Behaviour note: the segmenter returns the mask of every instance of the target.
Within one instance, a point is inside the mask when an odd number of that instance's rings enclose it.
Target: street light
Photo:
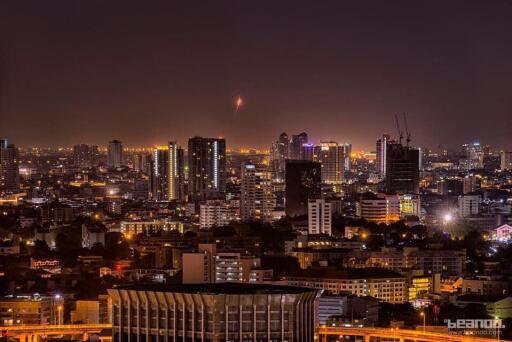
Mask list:
[[[61,322],[61,313],[63,308],[62,305],[58,305],[57,309],[58,311],[58,320],[57,324],[59,325],[63,324]]]
[[[423,317],[423,331],[425,334],[426,328],[426,316],[424,312],[422,312],[424,311],[420,312],[420,316]]]

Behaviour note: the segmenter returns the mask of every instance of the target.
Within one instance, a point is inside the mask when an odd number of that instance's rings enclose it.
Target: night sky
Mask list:
[[[307,131],[313,140],[327,139],[353,143],[355,149],[373,149],[376,138],[385,131],[396,135],[393,114],[407,111],[414,145],[453,147],[476,139],[499,148],[512,148],[512,2],[501,0],[462,1],[452,0],[428,1],[319,1],[255,1],[249,0],[217,1],[11,0],[0,0],[0,135],[21,146],[67,146],[80,142],[104,145],[112,138],[120,139],[128,146],[148,146],[176,139],[183,145],[191,135],[224,136],[229,147],[268,147],[280,132],[296,133]],[[239,94],[245,99],[245,106],[235,113],[233,103]]]

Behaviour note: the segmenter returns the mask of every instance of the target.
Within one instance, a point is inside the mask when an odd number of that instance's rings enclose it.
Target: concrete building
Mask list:
[[[286,160],[285,179],[285,211],[287,216],[294,217],[308,214],[308,199],[316,199],[321,197],[321,185],[322,181],[321,172],[321,164],[319,163],[305,160]]]
[[[210,229],[214,227],[220,227],[228,225],[231,222],[239,219],[238,209],[231,206],[230,203],[222,200],[207,200],[205,203],[200,205],[200,215],[199,213],[200,227],[202,229]]]
[[[276,200],[273,193],[272,180],[272,175],[267,166],[262,164],[245,163],[242,165],[240,209],[240,215],[242,220],[254,220],[267,222],[271,222],[273,218],[272,212],[276,206]]]
[[[387,146],[391,141],[391,137],[387,134],[383,134],[382,138],[379,138],[376,142],[376,170],[380,178],[380,179],[384,179],[386,175],[387,152]]]
[[[505,151],[501,151],[500,154],[500,169],[503,170],[512,170],[512,152]]]
[[[246,284],[202,284],[175,285],[167,284],[121,286],[109,290],[113,303],[113,317],[112,338],[114,342],[125,341],[156,341],[162,339],[192,341],[263,341],[313,342],[316,328],[315,303],[319,291],[294,287]]]
[[[97,224],[90,225],[86,224],[82,224],[82,247],[87,248],[92,248],[94,245],[99,244],[105,247],[105,235],[107,231],[106,227],[101,224],[97,223]]]
[[[372,326],[378,322],[378,315],[379,303],[378,299],[371,297],[360,297],[352,295],[332,295],[324,293],[318,300],[318,316],[319,324],[327,324],[330,322],[337,322],[344,321],[344,326]]]
[[[390,223],[400,220],[400,199],[399,195],[375,194],[368,193],[362,196],[356,207],[356,214],[360,217],[372,222],[389,224]]]
[[[323,199],[308,199],[308,234],[321,234],[332,235],[332,207],[331,203],[326,201]]]
[[[400,143],[387,143],[386,162],[386,193],[411,194],[419,194],[419,150],[408,146],[404,146]]]
[[[184,228],[183,222],[177,221],[170,221],[163,219],[157,219],[153,220],[147,220],[121,221],[120,226],[120,232],[126,236],[134,236],[140,234],[150,235],[158,232],[162,231],[166,232],[175,230],[182,233]]]
[[[0,193],[5,192],[15,192],[19,187],[19,169],[18,150],[15,145],[8,143],[7,140],[0,140]]]
[[[474,216],[480,215],[481,203],[481,199],[480,195],[463,195],[458,197],[458,212],[460,217],[464,218]]]
[[[94,324],[100,324],[100,300],[75,300],[75,309],[71,311],[70,316],[71,323]]]
[[[63,324],[63,320],[64,310],[62,297],[52,297],[33,295],[35,296],[12,296],[0,298],[0,325],[4,326],[21,325]]]
[[[188,190],[192,200],[204,200],[212,198],[219,198],[225,193],[226,187],[226,144],[225,139],[217,138],[204,138],[196,136],[189,139],[188,144],[188,181],[189,186]]]
[[[370,268],[362,269],[341,269],[326,267],[319,267],[317,268],[312,268],[287,276],[285,281],[287,285],[305,287],[319,289],[329,291],[334,294],[349,293],[359,296],[371,296],[390,303],[403,303],[406,299],[406,295],[405,277],[395,272],[390,270]]]
[[[117,168],[122,166],[124,162],[123,149],[123,145],[121,141],[117,140],[113,140],[108,143],[107,159],[107,165],[112,168]]]
[[[344,173],[345,169],[344,162],[344,145],[331,141],[329,142],[322,142],[314,146],[312,161],[321,163],[321,169],[322,182],[333,187],[334,192],[341,192],[341,185],[344,179]]]
[[[421,201],[419,195],[409,194],[400,195],[400,216],[402,217],[411,216],[415,216],[420,217],[421,213]]]

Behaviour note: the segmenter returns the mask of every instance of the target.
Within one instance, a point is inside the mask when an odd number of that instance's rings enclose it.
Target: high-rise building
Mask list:
[[[18,151],[14,144],[8,144],[7,140],[0,140],[0,191],[16,191],[19,187],[19,170]]]
[[[177,142],[169,142],[168,149],[168,177],[167,175],[168,183],[168,190],[167,197],[168,201],[177,200],[181,201],[184,200],[184,190],[183,186],[184,180],[184,162],[183,160],[184,156],[183,149],[177,146]]]
[[[150,181],[150,199],[157,201],[163,201],[168,200],[168,195],[169,187],[168,183],[169,169],[169,148],[166,146],[160,146],[155,148],[153,152],[153,156],[151,168]]]
[[[143,173],[150,174],[151,166],[151,155],[145,153],[141,153],[139,154],[134,154],[133,157],[133,170],[137,172],[141,172]]]
[[[391,141],[390,135],[386,134],[385,133],[382,137],[377,140],[376,145],[376,170],[381,178],[382,179],[384,179],[386,175],[387,151],[387,146]]]
[[[308,214],[308,199],[316,199],[321,197],[321,184],[322,180],[321,175],[321,164],[319,163],[305,160],[289,160],[286,162],[285,179],[285,211],[287,216],[293,217]]]
[[[225,139],[219,138],[205,138],[197,137],[190,138],[188,143],[189,193],[193,200],[202,200],[210,198],[220,197],[224,196],[226,185],[226,146]]]
[[[285,173],[285,163],[289,156],[289,148],[290,142],[287,134],[283,132],[279,137],[277,141],[272,145],[271,150],[271,162],[270,164],[274,179],[279,182],[283,182]]]
[[[267,166],[262,164],[244,163],[242,166],[241,195],[240,202],[241,220],[259,220],[269,222],[272,220],[272,212],[276,206],[276,202],[272,186],[272,173],[268,170]]]
[[[73,161],[75,166],[80,167],[88,167],[95,166],[97,162],[98,155],[99,155],[98,151],[98,147],[94,145],[78,144],[73,147]]]
[[[503,170],[512,170],[512,152],[502,151],[500,153],[500,169]]]
[[[351,167],[351,159],[352,149],[352,145],[348,143],[344,143],[346,144],[343,144],[344,165],[344,170],[346,171],[350,171]]]
[[[308,137],[307,133],[303,132],[297,135],[292,135],[292,136],[289,147],[289,158],[292,159],[299,160],[303,160],[304,158],[304,154],[303,145],[307,144],[308,142]]]
[[[399,143],[388,143],[386,150],[386,192],[390,193],[409,194],[419,194],[419,150],[408,146],[404,146]]]
[[[123,158],[123,145],[121,141],[117,140],[114,140],[110,141],[108,146],[107,165],[112,168],[117,168],[122,166],[124,161]]]
[[[326,184],[332,185],[335,192],[341,192],[341,185],[344,179],[344,151],[343,145],[330,141],[332,142],[322,142],[314,147],[313,161],[321,163],[321,168],[322,182]]]
[[[332,207],[331,203],[322,199],[308,199],[308,234],[325,234],[330,236],[332,233]]]
[[[464,164],[465,168],[469,170],[470,169],[479,169],[483,168],[483,161],[485,153],[480,143],[478,142],[472,142],[474,143],[464,144],[462,148],[463,155],[466,160]]]

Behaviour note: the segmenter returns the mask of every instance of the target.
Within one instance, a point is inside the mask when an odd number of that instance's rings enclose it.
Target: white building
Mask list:
[[[332,235],[332,207],[331,203],[326,201],[322,199],[309,199],[308,202],[308,234],[321,234]]]
[[[237,219],[236,208],[231,207],[228,202],[222,201],[210,200],[205,203],[200,205],[200,229],[210,229],[213,227],[220,227],[228,225],[232,221]]]
[[[399,195],[376,194],[377,195],[368,195],[360,200],[356,207],[357,215],[369,221],[388,224],[400,220],[400,199]]]
[[[458,197],[458,204],[459,216],[464,218],[465,217],[475,216],[480,213],[481,199],[480,195],[464,195]]]
[[[508,225],[509,224],[505,224],[501,226],[500,226],[493,230],[492,235],[493,239],[497,241],[506,242],[512,241],[512,226]]]
[[[500,169],[503,170],[512,170],[512,152],[502,151],[500,153],[500,161],[501,159],[500,165]]]
[[[260,164],[245,163],[242,167],[241,195],[240,208],[241,220],[257,220],[267,222],[271,222],[273,218],[273,214],[272,213],[276,205],[272,184],[272,174],[266,165]]]

